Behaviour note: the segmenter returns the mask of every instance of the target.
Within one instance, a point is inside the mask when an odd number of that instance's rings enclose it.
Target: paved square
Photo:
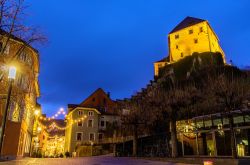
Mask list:
[[[0,162],[0,165],[183,165],[185,164],[179,163],[172,163],[156,161],[151,161],[142,159],[138,159],[125,157],[117,158],[119,157],[107,156],[97,156],[95,157],[91,157],[75,158],[71,158],[67,159],[63,158],[27,158],[19,160],[4,162]]]

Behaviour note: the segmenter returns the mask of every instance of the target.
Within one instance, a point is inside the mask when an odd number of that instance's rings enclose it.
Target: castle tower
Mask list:
[[[166,60],[164,65],[161,60],[161,64],[159,64],[159,62],[154,63],[155,69],[155,76],[158,76],[160,68],[168,63],[171,63],[176,62],[181,59],[187,56],[189,56],[196,52],[198,53],[209,52],[219,52],[222,54],[224,62],[226,62],[225,57],[225,55],[219,43],[219,40],[216,34],[210,25],[207,20],[200,19],[191,17],[186,17],[183,21],[178,24],[169,34],[168,36],[169,50],[169,57],[167,62]]]
[[[213,30],[211,26],[209,25],[208,21],[196,18],[191,17],[187,17],[171,31],[168,36],[169,44],[169,48],[170,62],[175,62],[187,56],[191,55],[196,52],[198,53],[207,52],[219,52],[223,55],[223,59],[225,56],[223,51],[219,44],[219,40],[216,34]]]

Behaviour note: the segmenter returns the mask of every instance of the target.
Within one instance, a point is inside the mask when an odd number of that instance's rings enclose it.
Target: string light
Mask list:
[[[65,119],[66,117],[66,113],[64,109],[62,108],[60,108],[57,112],[57,113],[52,116],[48,118],[46,117],[40,116],[39,119],[45,121],[50,121],[51,119],[55,119],[56,118],[60,115],[64,115]]]
[[[70,123],[66,125],[68,126],[63,127],[56,125],[58,124],[54,122],[49,125],[48,128],[55,128],[59,130],[65,130],[74,124],[76,124],[77,123],[85,120],[87,116],[85,114],[85,116],[74,120],[70,120],[69,122]]]
[[[67,115],[63,108],[60,108],[58,112],[54,115],[53,116],[48,118],[46,117],[40,116],[39,119],[40,121],[39,120],[38,122],[41,127],[41,128],[45,129],[49,132],[50,132],[54,129],[62,130],[66,130],[68,128],[72,126],[72,125],[85,120],[87,117],[87,115],[85,115],[82,117],[78,118],[74,120],[70,119]],[[46,126],[40,122],[41,121],[50,121],[55,119],[55,118],[59,116],[60,115],[64,115],[65,119],[66,119],[67,125],[65,127],[59,126],[56,122],[52,122],[49,126]]]
[[[74,120],[69,120],[68,118],[68,122],[67,126],[63,127],[58,125],[56,122],[52,122],[49,126],[46,126],[39,121],[38,122],[41,128],[45,129],[49,132],[50,132],[54,129],[62,130],[66,130],[68,128],[72,126],[72,125],[85,120],[87,117],[86,115],[82,117]],[[47,119],[50,120],[50,118]]]

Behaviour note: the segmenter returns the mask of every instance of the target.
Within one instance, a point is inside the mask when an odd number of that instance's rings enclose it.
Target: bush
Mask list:
[[[65,152],[65,154],[66,158],[70,157],[70,153],[69,152]]]
[[[61,158],[63,158],[63,154],[62,153],[58,156]]]

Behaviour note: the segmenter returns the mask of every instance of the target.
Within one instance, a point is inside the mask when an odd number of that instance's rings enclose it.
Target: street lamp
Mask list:
[[[39,132],[41,132],[42,128],[40,127],[38,127],[37,130]]]
[[[91,147],[91,156],[93,156],[93,148],[94,142],[92,141],[90,141]]]
[[[2,122],[0,136],[0,154],[2,157],[3,143],[5,134],[5,130],[7,117],[10,101],[10,98],[12,89],[12,85],[16,76],[16,68],[14,66],[10,66],[9,69],[8,77],[9,81],[9,85],[7,99],[5,109],[3,113],[3,117]]]
[[[35,110],[34,113],[36,117],[39,116],[40,112],[39,110]]]

